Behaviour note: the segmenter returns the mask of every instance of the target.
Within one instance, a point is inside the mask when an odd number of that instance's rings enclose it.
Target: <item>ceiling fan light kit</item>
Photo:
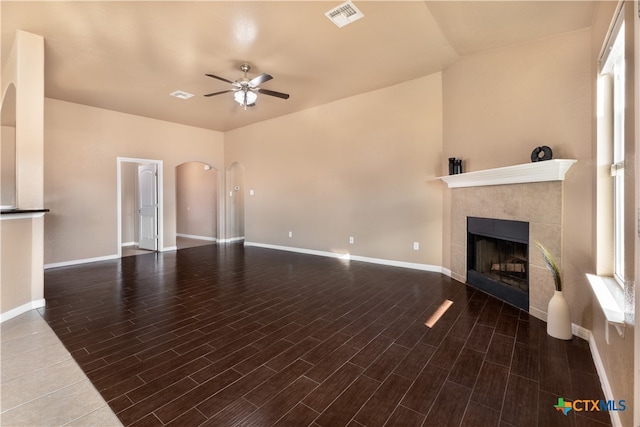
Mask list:
[[[257,99],[257,95],[254,91],[250,90],[234,91],[234,97],[235,101],[241,105],[254,106]]]
[[[234,81],[211,74],[205,75],[231,84],[234,88],[226,90],[203,95],[209,97],[225,93],[233,93],[235,101],[246,109],[248,107],[254,106],[258,97],[258,93],[283,99],[288,99],[289,95],[284,93],[258,88],[258,86],[274,78],[270,74],[263,73],[251,79],[247,78],[247,73],[250,69],[250,65],[244,62],[240,68],[244,73],[244,77],[238,80]]]

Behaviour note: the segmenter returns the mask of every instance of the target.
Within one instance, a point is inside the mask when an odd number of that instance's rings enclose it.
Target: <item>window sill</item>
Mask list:
[[[608,326],[613,324],[620,336],[624,336],[625,323],[624,316],[624,292],[613,277],[599,276],[590,274],[586,274],[588,280],[599,304],[605,316],[606,322],[605,334],[607,343],[609,343]]]

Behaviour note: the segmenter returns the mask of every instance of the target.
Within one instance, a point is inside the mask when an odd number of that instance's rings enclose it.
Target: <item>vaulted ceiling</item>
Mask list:
[[[4,68],[17,29],[41,35],[45,38],[45,95],[51,98],[220,131],[225,131],[402,82],[443,70],[463,55],[527,42],[590,27],[597,1],[353,1],[365,17],[339,29],[324,14],[342,1],[123,1],[4,1],[0,3],[2,64]],[[228,83],[205,76],[208,72],[234,81],[243,76],[239,66],[244,62],[251,64],[250,78],[264,72],[275,77],[260,87],[290,94],[289,100],[260,95],[255,106],[245,110],[233,101],[231,93],[207,98],[204,94],[229,89]],[[193,93],[194,97],[185,101],[168,95],[177,90]]]

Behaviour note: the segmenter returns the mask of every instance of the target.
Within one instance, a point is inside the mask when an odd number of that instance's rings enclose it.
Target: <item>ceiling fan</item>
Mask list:
[[[226,90],[203,95],[207,97],[233,92],[235,101],[246,108],[254,106],[257,99],[257,93],[285,99],[289,99],[289,94],[263,89],[257,86],[274,78],[270,74],[263,73],[252,79],[247,78],[247,73],[251,68],[249,64],[243,63],[240,68],[244,73],[244,77],[238,80],[234,81],[211,74],[205,74],[208,76],[231,84],[234,88]]]

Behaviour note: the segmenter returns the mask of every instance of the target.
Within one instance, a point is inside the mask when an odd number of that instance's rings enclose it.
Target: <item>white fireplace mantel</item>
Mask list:
[[[447,183],[449,188],[455,188],[498,185],[552,181],[563,181],[568,170],[577,160],[573,159],[555,159],[511,166],[470,172],[459,174],[443,176],[438,178]]]

